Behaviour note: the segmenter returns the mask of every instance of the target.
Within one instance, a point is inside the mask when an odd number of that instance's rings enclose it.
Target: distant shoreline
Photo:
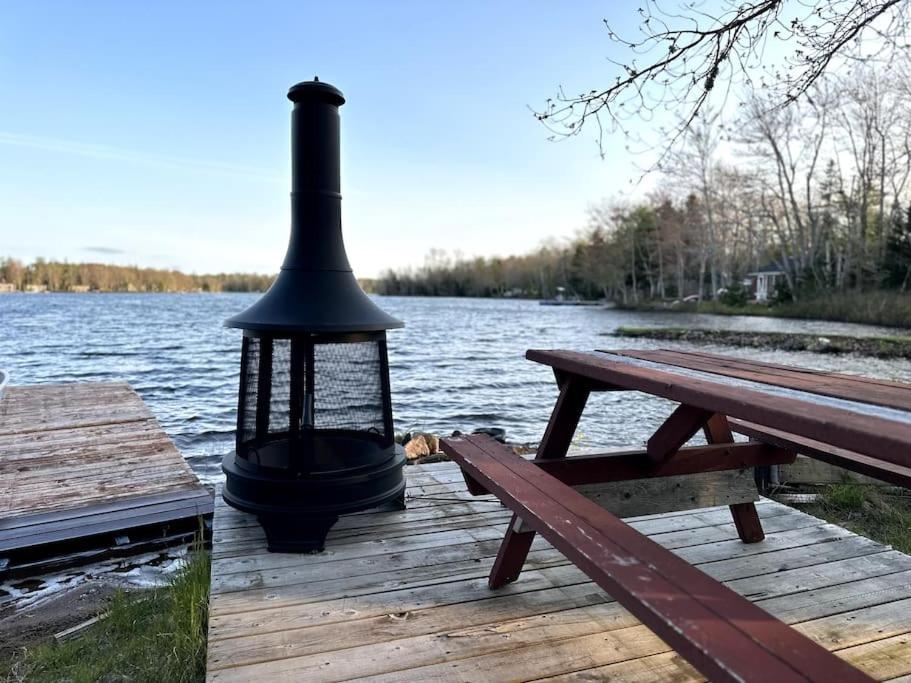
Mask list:
[[[75,263],[36,259],[32,264],[25,264],[15,259],[0,257],[0,295],[15,293],[72,293],[76,294],[95,293],[262,293],[269,289],[276,277],[275,273],[269,274],[237,272],[231,273],[188,274],[174,269],[146,268],[89,262]],[[369,293],[374,292],[376,280],[371,278],[358,278],[358,284]]]
[[[251,294],[262,294],[267,290],[205,290],[201,289],[195,290],[172,290],[168,291],[152,290],[132,290],[125,289],[121,290],[97,290],[79,291],[71,290],[11,291],[13,292],[0,291],[0,298],[7,295],[32,296],[38,296],[48,294],[79,295],[132,294],[240,294],[248,293]]]
[[[275,278],[275,274],[231,273],[187,274],[174,269],[146,268],[89,262],[75,263],[37,259],[28,265],[11,258],[0,258],[0,294],[19,292],[28,293],[109,293],[169,293],[230,291],[237,292],[260,292],[267,289]]]
[[[615,303],[609,307],[617,311],[666,314],[673,313],[719,316],[748,316],[850,323],[911,331],[911,292],[874,290],[866,292],[853,292],[771,305],[754,303],[743,306],[731,306],[718,301],[684,302],[671,304],[654,301],[631,304]],[[234,288],[229,285],[206,288],[169,289],[153,288],[146,289],[132,288],[76,290],[70,289],[48,289],[37,292],[15,290],[11,292],[4,289],[4,283],[0,278],[0,301],[7,294],[31,295],[44,293],[61,294],[175,294],[241,293],[260,294],[266,291],[271,283],[271,277],[263,288]],[[480,299],[500,301],[541,301],[540,297],[512,296],[471,296],[391,293],[375,291],[372,279],[360,279],[359,284],[369,295],[410,298],[429,298]]]

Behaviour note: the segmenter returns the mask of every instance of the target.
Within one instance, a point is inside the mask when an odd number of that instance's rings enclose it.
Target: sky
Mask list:
[[[614,55],[601,19],[607,17],[619,29],[636,29],[635,4],[617,2],[459,1],[319,2],[0,2],[0,257],[64,259],[179,269],[188,272],[277,272],[288,240],[290,172],[288,86],[316,75],[343,90],[348,102],[341,108],[343,223],[348,255],[357,276],[372,278],[388,268],[420,267],[431,248],[473,257],[525,253],[550,238],[567,239],[584,227],[588,206],[603,199],[644,193],[636,158],[625,151],[622,137],[606,141],[603,159],[592,133],[553,143],[531,112],[562,86],[579,93],[611,81],[617,72],[605,57]]]

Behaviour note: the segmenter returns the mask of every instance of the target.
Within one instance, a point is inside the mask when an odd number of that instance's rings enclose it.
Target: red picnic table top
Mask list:
[[[911,385],[892,381],[810,370],[690,351],[650,350],[622,350],[593,352],[529,350],[526,358],[554,367],[555,372],[596,383],[591,390],[637,390],[745,421],[751,424],[801,437],[835,449],[845,450],[896,465],[911,474]]]

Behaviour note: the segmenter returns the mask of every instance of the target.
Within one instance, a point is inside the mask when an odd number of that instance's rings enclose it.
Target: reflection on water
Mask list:
[[[139,392],[196,471],[205,479],[217,478],[219,457],[233,448],[241,338],[239,332],[222,328],[222,320],[249,305],[258,294],[147,295],[143,294],[0,294],[0,367],[11,370],[11,384],[75,381],[128,381]],[[646,340],[614,339],[601,335],[620,326],[675,326],[829,334],[895,334],[894,330],[848,324],[752,317],[726,317],[691,314],[625,312],[583,307],[543,307],[532,301],[382,297],[381,306],[406,322],[406,328],[388,334],[396,430],[416,429],[439,433],[489,426],[503,427],[512,441],[538,441],[557,393],[549,369],[523,359],[527,348],[569,348],[588,351],[595,348],[693,346]],[[623,393],[595,394],[577,436],[580,446],[641,444],[667,413],[670,405],[652,397]],[[911,381],[911,362],[860,357],[708,347],[702,348],[744,357]]]

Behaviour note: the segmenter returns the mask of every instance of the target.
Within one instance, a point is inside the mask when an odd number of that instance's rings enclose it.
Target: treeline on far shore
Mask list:
[[[684,304],[692,300],[745,307],[750,299],[782,304],[848,297],[864,307],[868,291],[887,291],[903,296],[911,291],[911,105],[906,74],[911,67],[911,54],[887,64],[861,62],[822,78],[812,89],[784,108],[764,99],[761,90],[732,118],[706,110],[680,130],[680,136],[653,171],[654,188],[642,197],[616,197],[591,206],[587,223],[572,242],[548,244],[530,253],[518,256],[466,258],[433,251],[423,266],[385,272],[376,284],[379,293],[410,295],[552,297],[561,286],[567,295],[585,299],[605,298],[627,306]]]
[[[266,291],[275,276],[249,273],[188,274],[173,270],[146,268],[95,263],[71,263],[38,259],[27,265],[12,258],[0,259],[0,292],[23,291],[84,292],[253,292]]]

